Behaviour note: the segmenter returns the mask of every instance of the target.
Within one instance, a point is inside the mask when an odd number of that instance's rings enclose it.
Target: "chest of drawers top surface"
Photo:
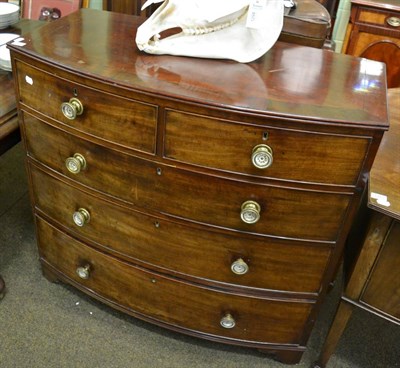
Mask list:
[[[135,32],[141,18],[114,13],[83,9],[68,17],[49,24],[25,36],[24,46],[9,45],[11,49],[34,57],[73,72],[77,71],[81,77],[105,82],[112,86],[121,87],[131,91],[202,104],[224,109],[229,108],[239,112],[247,112],[265,116],[285,116],[290,118],[368,126],[387,126],[385,74],[382,64],[316,49],[278,42],[265,56],[249,64],[244,64],[223,60],[196,59],[183,57],[148,55],[139,51],[135,43]]]

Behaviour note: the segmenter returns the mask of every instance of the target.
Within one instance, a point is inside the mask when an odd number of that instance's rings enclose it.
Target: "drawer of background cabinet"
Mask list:
[[[399,38],[400,36],[400,12],[394,12],[377,10],[373,10],[366,8],[360,7],[355,22],[359,25],[377,26],[377,34],[382,34],[382,27],[387,30],[390,31],[392,36]],[[374,31],[370,31],[371,33]]]
[[[157,116],[157,106],[142,103],[93,89],[59,78],[18,61],[17,62],[17,73],[20,101],[31,108],[47,116],[86,134],[123,146],[150,153],[155,153],[155,147]],[[80,111],[79,103],[82,103],[82,113],[74,118],[75,113]],[[72,118],[68,118],[63,114],[62,110]],[[71,97],[76,100],[70,101]]]
[[[24,113],[23,125],[29,155],[55,170],[86,186],[131,203],[138,208],[169,214],[178,217],[205,224],[248,232],[282,237],[329,241],[336,241],[339,232],[352,197],[349,193],[315,192],[317,191],[257,184],[210,176],[163,165],[159,163],[124,154],[120,152],[102,147],[59,130]],[[71,165],[75,171],[76,166],[83,168],[78,174],[70,173]],[[80,155],[78,160],[76,153]]]
[[[171,159],[204,167],[214,168],[227,171],[289,180],[346,185],[355,185],[357,181],[369,144],[369,139],[365,137],[357,137],[311,132],[305,132],[269,127],[253,126],[175,111],[167,111],[166,118],[166,131],[164,156]]]
[[[132,261],[157,267],[199,279],[232,284],[246,287],[298,292],[319,293],[323,276],[330,254],[330,247],[317,244],[266,240],[256,236],[243,237],[233,233],[229,234],[212,231],[207,227],[195,227],[150,216],[115,205],[105,200],[81,191],[46,173],[30,164],[34,204],[35,208],[60,224],[69,231],[96,243],[99,248]]]
[[[176,327],[236,340],[268,342],[275,344],[298,343],[313,304],[303,301],[292,301],[269,299],[261,299],[225,293],[211,288],[205,288],[189,283],[157,274],[118,260],[93,249],[59,231],[38,217],[37,220],[39,248],[41,259],[48,263],[72,281],[79,284],[87,291],[140,316],[146,316],[154,320]]]

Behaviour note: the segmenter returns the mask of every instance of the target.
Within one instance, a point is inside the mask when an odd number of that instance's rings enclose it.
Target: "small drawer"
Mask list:
[[[65,276],[67,280],[71,280],[92,295],[106,299],[109,303],[140,317],[144,316],[156,323],[163,323],[172,328],[216,338],[220,337],[235,341],[244,341],[275,344],[299,344],[309,315],[314,304],[299,300],[294,301],[268,298],[259,299],[222,292],[216,289],[200,287],[185,281],[171,278],[136,267],[95,250],[59,231],[38,217],[37,223],[39,247],[41,259],[49,264]]]
[[[176,111],[168,111],[166,120],[165,157],[174,160],[209,168],[250,175],[296,181],[328,184],[355,185],[357,181],[369,144],[369,139],[365,138],[312,132],[306,132],[269,127],[253,126]]]
[[[86,134],[119,145],[148,153],[155,153],[155,148],[157,117],[157,106],[146,104],[87,87],[67,80],[61,79],[53,75],[30,66],[17,60],[16,64],[20,102],[61,123]],[[70,119],[63,115],[62,108],[70,115]],[[74,110],[77,114],[74,119]],[[80,108],[82,111],[79,116]]]
[[[371,10],[367,8],[360,8],[356,21],[356,23],[361,24],[367,24],[381,28],[383,27],[389,30],[396,32],[393,36],[400,37],[400,12],[394,12],[375,10]]]
[[[129,210],[79,190],[63,182],[57,177],[46,173],[30,164],[34,207],[61,225],[68,231],[94,242],[101,249],[128,260],[197,278],[197,282],[212,281],[244,287],[296,292],[318,293],[321,287],[322,279],[331,252],[328,246],[297,242],[288,242],[276,240],[265,240],[256,236],[244,237],[234,233],[229,234],[212,231],[207,227],[196,227],[162,218],[157,218]]]
[[[23,117],[23,127],[25,132],[28,154],[45,165],[86,186],[133,204],[137,208],[148,211],[154,211],[204,224],[248,232],[288,238],[328,241],[336,241],[338,235],[352,197],[350,193],[332,193],[243,182],[182,170],[159,163],[142,159],[102,147],[59,130],[25,113]],[[80,172],[76,174],[68,172],[80,167]]]

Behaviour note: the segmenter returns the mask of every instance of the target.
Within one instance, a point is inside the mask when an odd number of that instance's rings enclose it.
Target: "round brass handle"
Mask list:
[[[398,17],[390,17],[386,19],[386,21],[390,26],[395,27],[400,27],[400,18]]]
[[[78,174],[80,171],[85,169],[86,167],[86,160],[83,155],[79,154],[80,153],[75,153],[72,157],[68,157],[65,162],[66,167],[68,171],[74,174]]]
[[[90,221],[90,213],[84,208],[79,208],[78,211],[74,212],[72,217],[74,222],[77,226],[82,227]]]
[[[254,166],[259,169],[265,169],[271,166],[273,162],[273,153],[272,148],[265,144],[261,144],[256,146],[255,146],[252,151],[251,159]]]
[[[76,270],[77,275],[82,279],[88,279],[90,275],[90,269],[92,267],[88,264],[84,265],[86,266],[78,267]]]
[[[63,114],[67,119],[72,120],[76,119],[77,116],[82,114],[83,112],[83,106],[79,99],[78,99],[74,97],[69,100],[69,102],[63,102],[61,105],[61,110]]]
[[[247,263],[241,258],[238,259],[232,263],[231,268],[232,272],[237,275],[242,275],[246,274],[249,270],[249,267]]]
[[[257,222],[260,218],[260,214],[261,208],[259,204],[257,202],[249,200],[249,201],[244,202],[241,207],[241,217],[242,221],[248,224],[253,224]]]
[[[230,313],[228,313],[220,319],[220,324],[223,328],[230,329],[235,327],[236,323],[234,319]]]

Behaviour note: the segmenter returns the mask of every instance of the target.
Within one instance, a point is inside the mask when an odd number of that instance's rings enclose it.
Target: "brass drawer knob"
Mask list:
[[[73,156],[66,159],[65,164],[68,171],[74,174],[78,174],[78,173],[86,168],[86,159],[81,154],[77,153],[76,152]]]
[[[261,144],[254,147],[252,152],[251,159],[254,166],[259,169],[265,169],[271,166],[273,162],[273,153],[272,148],[265,144]]]
[[[253,224],[257,222],[260,218],[260,210],[261,210],[260,206],[257,202],[249,200],[249,201],[244,202],[241,207],[241,217],[242,221],[248,224]]]
[[[234,319],[231,314],[227,313],[226,315],[221,318],[220,323],[220,324],[223,328],[230,329],[235,327],[236,323]]]
[[[72,120],[76,119],[77,116],[82,114],[83,112],[83,106],[79,99],[78,99],[74,97],[69,100],[69,102],[63,102],[61,105],[61,110],[63,114],[67,119]]]
[[[241,258],[238,259],[232,263],[231,268],[232,272],[237,275],[242,275],[246,274],[249,270],[249,267],[247,263]]]
[[[76,270],[77,275],[82,279],[86,280],[87,279],[90,277],[90,268],[91,268],[89,264],[84,265],[86,266],[78,267]]]
[[[386,19],[387,24],[393,27],[400,27],[400,18],[398,17],[390,17]]]
[[[73,220],[76,225],[80,227],[82,227],[90,221],[90,213],[84,208],[79,208],[78,211],[74,212],[73,215]]]

